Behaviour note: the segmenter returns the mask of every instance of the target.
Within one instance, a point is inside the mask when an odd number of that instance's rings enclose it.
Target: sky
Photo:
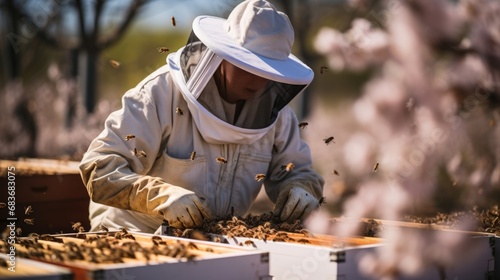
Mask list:
[[[176,26],[183,28],[190,28],[193,19],[199,15],[210,15],[222,17],[226,17],[231,9],[242,1],[240,0],[213,0],[209,1],[203,0],[165,0],[161,1],[153,1],[145,5],[142,11],[138,16],[135,23],[137,26],[151,28],[158,28],[162,29],[165,25],[170,26],[172,16],[175,16],[176,20]]]

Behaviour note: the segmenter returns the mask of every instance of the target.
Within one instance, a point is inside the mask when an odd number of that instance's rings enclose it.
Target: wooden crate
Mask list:
[[[69,161],[38,159],[21,159],[17,161],[0,160],[0,202],[7,203],[8,195],[7,191],[8,181],[7,171],[9,167],[14,167],[16,193],[15,197],[16,207],[15,212],[16,226],[21,228],[24,236],[31,232],[59,233],[64,232],[72,232],[72,222],[81,222],[86,229],[90,228],[88,207],[90,199],[82,180],[78,167],[79,162]],[[0,230],[8,224],[6,217],[9,217],[7,207],[0,209]],[[34,226],[24,223],[25,218],[34,218]],[[24,214],[27,206],[31,206],[34,212],[28,215]]]
[[[62,267],[41,262],[33,260],[20,258],[16,258],[15,263],[15,269],[11,271],[7,269],[9,268],[0,266],[0,279],[32,280],[69,280],[73,279],[73,275],[70,270]],[[0,253],[0,259],[9,260],[9,256]]]
[[[155,279],[269,279],[269,254],[252,248],[238,248],[229,245],[203,241],[197,241],[173,237],[155,236],[167,244],[184,244],[193,258],[178,258],[165,255],[148,254],[148,259],[141,253],[135,254],[136,258],[123,258],[123,263],[94,263],[87,260],[69,260],[61,261],[45,258],[36,260],[67,268],[72,271],[75,280],[106,279]],[[133,236],[134,240],[126,238],[117,239],[113,237],[115,233],[100,232],[80,234],[86,237],[77,237],[77,234],[69,234],[49,235],[56,240],[37,240],[43,247],[52,250],[67,250],[69,243],[98,247],[97,242],[89,242],[90,238],[98,236],[112,241],[123,242],[115,246],[125,247],[127,242],[136,242],[148,250],[155,246],[151,240],[154,235],[142,233],[128,233]],[[26,251],[26,247],[16,243],[17,252]]]

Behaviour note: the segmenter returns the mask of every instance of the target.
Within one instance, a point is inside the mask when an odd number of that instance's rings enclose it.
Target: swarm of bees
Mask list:
[[[482,209],[477,206],[475,206],[471,209],[467,211],[461,211],[449,213],[438,213],[434,216],[428,217],[406,216],[405,215],[404,220],[416,223],[429,224],[434,224],[448,227],[453,229],[459,227],[464,220],[474,219],[476,226],[474,231],[492,233],[498,236],[500,235],[500,208],[498,204]]]
[[[174,258],[180,261],[192,261],[205,252],[213,252],[213,249],[209,249],[202,248],[191,242],[165,239],[159,236],[154,236],[149,239],[146,237],[134,237],[126,228],[122,228],[118,231],[114,232],[109,231],[105,226],[102,226],[103,232],[99,232],[82,234],[58,236],[54,235],[32,233],[26,237],[16,237],[15,244],[17,256],[25,258],[37,259],[52,262],[61,262],[86,261],[92,263],[106,264],[115,263],[122,263],[128,260],[133,259],[144,261]],[[4,240],[0,240],[0,253],[8,253],[11,245]],[[81,223],[73,223],[73,229],[80,231],[81,227]]]
[[[134,148],[130,150],[130,151],[133,156],[137,156],[138,158],[142,157],[146,158],[147,156],[146,152],[143,150],[139,150],[136,148]],[[129,141],[133,139],[136,139],[136,136],[132,134],[129,134],[124,137],[124,139],[127,141]]]
[[[194,230],[193,229],[187,230],[174,229],[172,232],[173,235],[178,237],[193,238],[192,232],[205,233],[202,240],[209,240],[222,243],[227,243],[226,239],[219,237],[222,235],[228,238],[239,237],[244,237],[258,239],[265,241],[305,243],[310,243],[309,238],[314,236],[303,228],[301,221],[297,220],[292,223],[285,222],[281,222],[276,218],[272,212],[268,212],[261,215],[248,215],[244,217],[239,217],[230,215],[224,218],[215,219],[210,221],[205,221],[203,225],[199,228]],[[242,246],[255,246],[251,240],[238,244]],[[200,237],[195,239],[201,239]]]

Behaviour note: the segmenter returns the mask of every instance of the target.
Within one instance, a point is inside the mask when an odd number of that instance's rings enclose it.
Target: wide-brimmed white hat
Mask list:
[[[196,36],[213,52],[222,58],[244,70],[271,80],[291,84],[309,84],[315,75],[312,70],[291,53],[294,37],[294,30],[288,18],[284,13],[280,12],[269,2],[262,0],[247,0],[236,6],[227,19],[210,16],[198,16],[193,22],[193,30]]]

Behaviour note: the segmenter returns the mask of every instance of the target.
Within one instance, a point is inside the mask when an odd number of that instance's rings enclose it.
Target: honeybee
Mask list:
[[[159,53],[162,53],[169,52],[169,49],[165,47],[158,47],[157,49]]]
[[[340,176],[339,172],[338,171],[334,169],[332,172],[334,175],[339,176]]]
[[[183,115],[183,111],[178,107],[176,107],[176,113],[180,115]]]
[[[109,63],[110,63],[112,67],[116,69],[120,67],[120,62],[119,62],[115,60],[110,60]]]
[[[308,123],[309,122],[302,122],[300,123],[299,124],[299,128],[303,129],[307,127]]]
[[[322,140],[324,141],[326,145],[329,145],[331,142],[336,143],[332,140],[334,140],[334,137],[332,136],[325,138]]]
[[[145,157],[146,159],[147,156],[146,152],[142,150],[139,151],[137,156],[140,157]]]
[[[320,69],[320,74],[322,74],[328,70],[328,67],[326,66],[321,66]]]
[[[289,172],[293,170],[294,166],[295,165],[291,162],[289,163],[281,166],[282,170],[286,170],[284,171]]]
[[[322,197],[319,201],[319,205],[322,206],[320,205],[326,204],[326,197]]]
[[[244,243],[244,245],[255,247],[256,247],[255,243],[251,240],[246,240]]]
[[[379,167],[379,162],[378,162],[374,165],[373,172],[377,172],[377,171]]]
[[[128,229],[124,227],[121,227],[120,230],[122,232],[125,234],[128,234]]]
[[[130,134],[125,136],[125,140],[128,141],[135,138],[137,136]]]
[[[105,226],[103,224],[99,224],[101,225],[99,226],[101,230],[108,232],[109,232],[109,229]]]
[[[306,244],[311,243],[306,239],[300,239],[298,240],[297,241],[297,242],[302,244]]]
[[[216,159],[217,163],[219,163],[223,164],[227,163],[227,160],[225,158],[221,157],[217,157]]]
[[[264,178],[265,180],[266,175],[261,173],[260,174],[256,174],[255,179],[255,180],[259,182],[263,180]]]
[[[199,250],[198,246],[194,243],[193,242],[189,242],[187,245],[188,248],[191,249]]]
[[[96,241],[100,238],[96,236],[88,236],[88,234],[85,238],[84,244],[85,243],[91,243]]]
[[[122,238],[124,238],[134,240],[136,240],[134,236],[132,234],[128,233],[124,234],[123,233]]]
[[[192,151],[191,156],[190,154],[190,159],[193,160],[194,160],[196,155],[196,151]]]
[[[34,220],[36,219],[32,218],[28,218],[24,219],[24,222],[29,225],[34,225]]]
[[[33,212],[34,212],[31,205],[26,207],[25,208],[25,215],[29,215]]]
[[[17,229],[16,227],[16,234],[19,236],[23,235],[22,234],[22,229],[18,227]]]
[[[82,227],[82,224],[79,222],[75,222],[77,223],[72,223],[72,229],[76,231],[77,230],[81,227]]]
[[[275,237],[271,239],[273,242],[286,242],[286,240],[284,238],[280,237]]]
[[[307,229],[303,229],[298,232],[300,233],[307,237],[314,237],[312,233],[310,233]]]
[[[2,202],[0,202],[0,208],[4,208],[8,205],[6,203]]]
[[[172,16],[171,21],[173,26],[175,27],[176,25],[176,20],[174,16]]]
[[[130,150],[130,151],[132,155],[136,156],[137,154],[137,149],[135,148],[133,149]]]

